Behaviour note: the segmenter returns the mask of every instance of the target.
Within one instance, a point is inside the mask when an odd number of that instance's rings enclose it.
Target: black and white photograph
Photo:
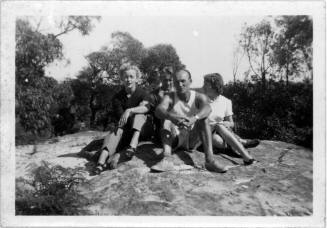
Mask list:
[[[151,227],[321,227],[325,225],[326,178],[325,174],[326,148],[325,112],[326,108],[325,49],[325,1],[319,1],[175,1],[1,1],[1,226],[8,226]]]

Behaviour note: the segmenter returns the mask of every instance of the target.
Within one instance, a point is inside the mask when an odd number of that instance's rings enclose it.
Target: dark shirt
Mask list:
[[[163,96],[161,96],[162,91],[159,87],[158,89],[156,89],[150,93],[146,99],[147,102],[148,100],[148,105],[149,111],[152,115],[153,113],[154,115],[155,109],[160,102]]]
[[[150,113],[153,117],[153,121],[154,127],[156,134],[157,137],[160,138],[160,131],[162,123],[162,120],[156,117],[155,115],[155,111],[156,107],[160,104],[162,99],[165,95],[169,93],[165,91],[160,88],[153,90],[148,96],[146,99],[146,101],[148,101],[147,107],[149,108],[149,115]]]
[[[127,95],[125,88],[122,88],[118,93],[113,96],[112,105],[113,110],[113,114],[114,120],[118,122],[121,116],[124,112],[126,109],[136,107],[144,100],[148,97],[147,93],[142,88],[136,87],[136,89],[132,95],[128,98]]]

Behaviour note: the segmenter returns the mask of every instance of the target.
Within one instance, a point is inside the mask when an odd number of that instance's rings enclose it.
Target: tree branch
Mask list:
[[[254,69],[251,62],[251,58],[248,50],[247,48],[246,51],[249,63],[251,69],[256,76],[260,76],[258,74]]]

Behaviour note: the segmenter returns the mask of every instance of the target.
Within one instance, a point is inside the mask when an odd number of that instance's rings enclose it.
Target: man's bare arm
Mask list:
[[[160,104],[158,105],[156,109],[155,114],[159,119],[165,119],[169,120],[176,125],[178,125],[178,126],[182,124],[182,126],[185,121],[188,121],[188,118],[180,115],[180,114],[170,112],[169,109],[170,103],[171,105],[173,101],[172,99],[169,95],[165,95],[162,100]]]
[[[155,111],[155,114],[157,118],[162,119],[170,119],[169,112],[168,110],[170,105],[172,101],[171,97],[169,95],[165,95],[162,99],[160,103],[157,107]]]
[[[146,100],[142,101],[139,105],[139,106],[134,107],[129,109],[129,110],[131,113],[132,114],[143,114],[148,113],[150,109],[149,108],[147,105],[148,103],[148,101],[144,101]]]
[[[208,102],[208,98],[203,94],[199,93],[196,93],[195,102],[199,110],[199,113],[198,111],[197,116],[201,119],[207,118],[210,114],[212,110]]]

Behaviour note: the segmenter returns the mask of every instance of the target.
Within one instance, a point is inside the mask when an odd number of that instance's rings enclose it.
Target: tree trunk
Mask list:
[[[91,129],[94,125],[95,117],[97,109],[96,111],[95,107],[94,104],[93,104],[95,96],[94,92],[93,91],[90,98],[89,107],[91,111],[90,122]]]
[[[94,123],[97,110],[93,109],[91,109],[91,110],[90,125],[92,129],[94,127],[95,123]]]
[[[286,82],[286,86],[290,85],[289,84],[289,64],[286,64],[286,76],[285,74]]]
[[[266,73],[264,70],[261,74],[262,88],[264,92],[266,89]]]

